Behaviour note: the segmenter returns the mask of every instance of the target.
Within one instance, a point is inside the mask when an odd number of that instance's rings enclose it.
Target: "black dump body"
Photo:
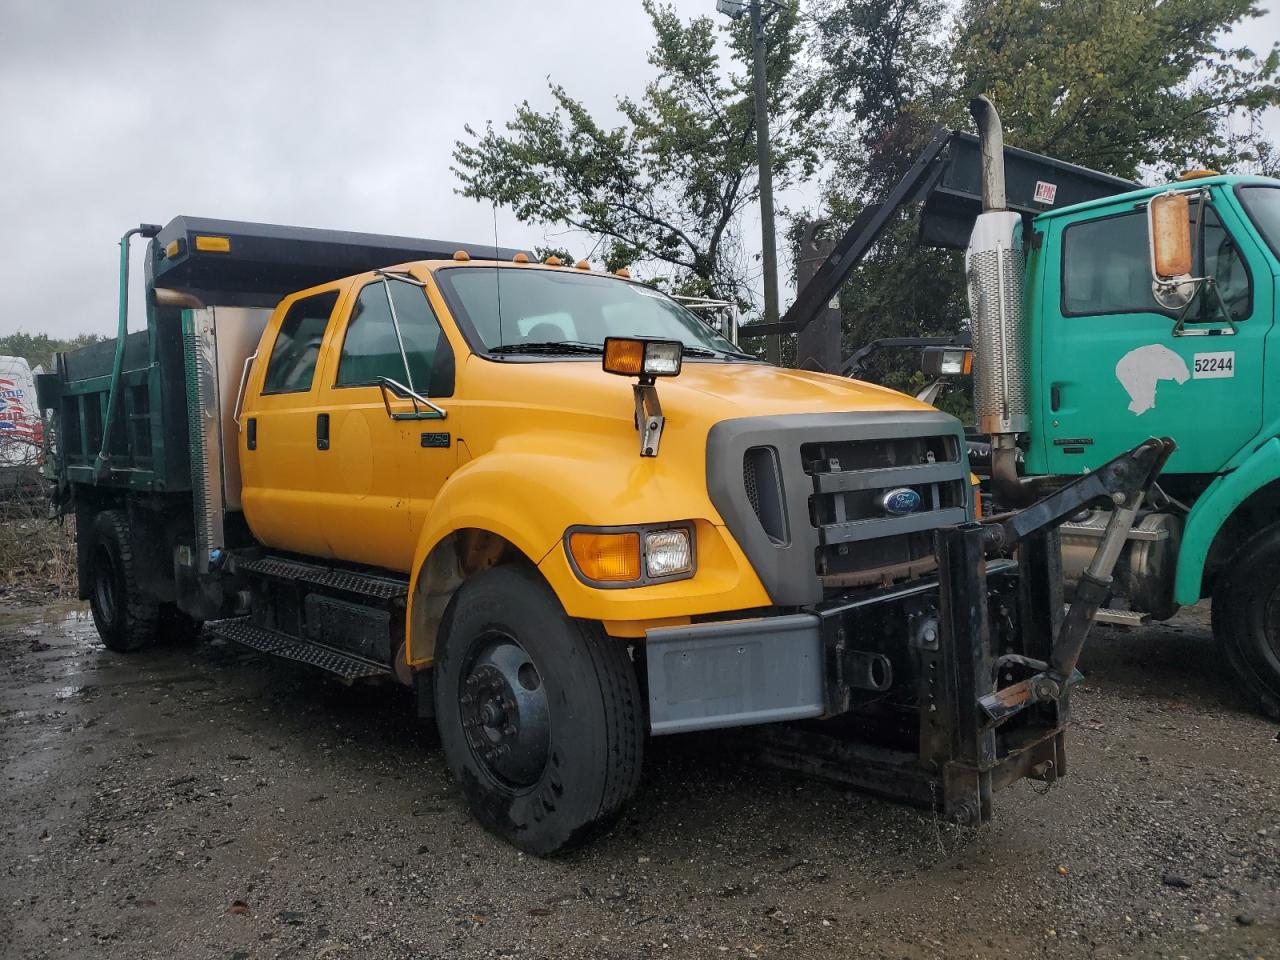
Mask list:
[[[474,258],[512,259],[520,251],[491,245],[187,216],[177,216],[162,228],[151,228],[146,258],[144,299],[148,328],[126,335],[119,382],[112,381],[117,340],[106,340],[58,357],[54,371],[37,379],[42,408],[58,411],[59,447],[50,467],[59,482],[59,501],[69,508],[77,488],[179,493],[191,490],[188,408],[189,360],[184,342],[184,310],[197,306],[271,307],[290,293],[350,275],[410,261],[452,258],[459,250]],[[109,470],[94,469],[106,435]],[[119,391],[112,423],[105,422],[112,389]]]
[[[922,202],[919,237],[921,245],[954,249],[966,248],[976,218],[982,211],[982,164],[979,138],[971,134],[950,131],[940,126],[934,129],[932,138],[905,175],[880,202],[867,204],[843,236],[818,250],[819,261],[810,278],[798,290],[796,299],[777,324],[753,324],[740,327],[740,337],[752,337],[783,333],[800,333],[797,366],[848,372],[841,361],[838,317],[830,336],[806,334],[806,329],[825,312],[841,286],[903,209]],[[1041,213],[1138,189],[1138,183],[1016,148],[1004,148],[1007,208],[1028,220]]]
[[[152,241],[148,254],[148,289],[167,288],[193,293],[205,304],[244,306],[272,306],[285,295],[346,276],[409,261],[450,258],[459,250],[476,259],[511,260],[520,250],[490,245],[184,216],[172,219]],[[198,239],[203,238],[226,239],[228,249],[201,249],[221,245]]]

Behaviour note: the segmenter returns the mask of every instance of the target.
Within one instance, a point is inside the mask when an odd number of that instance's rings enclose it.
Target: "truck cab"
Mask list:
[[[1159,441],[1136,446],[1029,513],[981,525],[960,422],[908,396],[838,377],[772,367],[746,354],[664,293],[629,278],[479,245],[180,217],[163,227],[143,225],[123,238],[121,338],[63,357],[40,383],[42,402],[57,411],[56,503],[76,517],[80,586],[108,649],[130,653],[199,629],[328,671],[347,683],[398,683],[414,690],[477,820],[521,849],[544,855],[577,845],[609,825],[637,785],[646,737],[718,728],[768,726],[764,756],[798,770],[819,766],[851,783],[973,823],[991,817],[993,791],[1024,776],[1052,782],[1064,771],[1069,692],[1093,607],[1078,603],[1066,620],[1050,547],[1058,522],[1087,502],[1127,502],[1151,484],[1169,449]],[[124,336],[128,239],[147,238],[147,330]]]
[[[1242,688],[1269,713],[1280,717],[1280,398],[1273,388],[1280,378],[1275,326],[1280,276],[1280,181],[1193,170],[1174,183],[1140,189],[1112,189],[1104,196],[1045,212],[1027,210],[1030,196],[1011,199],[1004,184],[1005,152],[996,109],[983,97],[970,105],[982,133],[983,203],[967,250],[978,427],[991,436],[991,490],[997,502],[1010,507],[1098,467],[1141,437],[1168,436],[1178,444],[1158,484],[1141,508],[1119,560],[1113,599],[1101,617],[1131,624],[1171,617],[1180,607],[1212,596],[1214,632]],[[1102,504],[1062,526],[1062,562],[1068,585],[1078,582],[1114,513]],[[1022,164],[1051,172],[1053,161],[1024,154]],[[994,270],[1007,280],[997,289],[981,281]],[[1053,197],[1053,183],[1036,182],[1036,197]]]

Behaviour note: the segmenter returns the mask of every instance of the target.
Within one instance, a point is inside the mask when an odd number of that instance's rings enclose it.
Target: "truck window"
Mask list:
[[[445,299],[463,331],[481,351],[504,347],[518,347],[521,343],[573,341],[580,345],[600,345],[606,337],[643,336],[679,340],[690,350],[710,350],[739,354],[734,345],[711,330],[709,326],[663,293],[637,283],[578,271],[485,267],[441,268],[434,274]]]
[[[1062,307],[1065,316],[1088,316],[1140,312],[1171,313],[1156,302],[1151,291],[1151,274],[1145,209],[1122,215],[1071,225],[1064,232],[1062,276]],[[1211,206],[1206,210],[1201,247],[1195,251],[1194,276],[1213,276],[1234,321],[1246,320],[1251,311],[1251,285],[1247,269],[1231,236]],[[1215,299],[1200,291],[1188,319],[1192,322],[1211,322],[1222,319]],[[1193,202],[1190,213],[1194,222],[1199,204]]]
[[[324,333],[338,298],[338,291],[329,291],[294,302],[282,322],[274,343],[264,382],[263,394],[308,391],[311,387]]]
[[[1274,254],[1280,259],[1280,189],[1273,186],[1260,186],[1250,185],[1237,188],[1237,193],[1250,217]]]
[[[375,384],[380,376],[406,383],[405,359],[408,360],[413,389],[424,394],[430,390],[431,378],[441,327],[422,289],[414,285],[396,281],[374,281],[362,289],[353,308],[340,357],[336,386],[359,386]],[[387,298],[388,289],[393,300],[405,351],[403,359]]]

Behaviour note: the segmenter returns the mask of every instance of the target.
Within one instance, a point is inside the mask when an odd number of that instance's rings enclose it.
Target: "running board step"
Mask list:
[[[1096,611],[1095,622],[1116,625],[1134,627],[1143,626],[1150,622],[1151,617],[1150,613],[1139,611],[1117,610],[1101,608]]]
[[[237,563],[235,571],[254,574],[278,580],[303,582],[344,592],[386,601],[404,600],[408,593],[408,581],[404,580],[315,565],[278,557],[265,557]]]
[[[281,633],[253,625],[247,617],[209,623],[206,628],[214,634],[229,640],[265,653],[317,667],[350,681],[393,674],[388,668],[328,647],[291,637]]]

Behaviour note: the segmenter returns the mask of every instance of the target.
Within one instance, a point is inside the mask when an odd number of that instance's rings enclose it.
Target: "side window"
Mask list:
[[[1246,319],[1252,312],[1251,286],[1247,269],[1236,245],[1213,209],[1209,207],[1206,212],[1201,249],[1196,252],[1196,276],[1213,276],[1232,319],[1238,321]],[[1193,317],[1203,322],[1222,321],[1221,309],[1212,295],[1206,296],[1201,292]]]
[[[1146,219],[1143,210],[1118,216],[1071,225],[1065,229],[1063,247],[1063,311],[1066,316],[1132,312],[1164,312],[1152,295]]]
[[[1170,313],[1156,302],[1152,294],[1146,215],[1144,210],[1067,227],[1063,236],[1062,305],[1066,316],[1141,312]],[[1194,252],[1194,276],[1213,276],[1234,321],[1246,319],[1251,311],[1251,287],[1246,266],[1234,242],[1211,206],[1206,209],[1200,247]],[[1202,286],[1187,318],[1192,322],[1212,322],[1223,319],[1215,297]],[[1193,201],[1191,208],[1193,228],[1199,205]]]
[[[298,300],[289,309],[282,322],[274,343],[264,382],[263,393],[307,392],[311,386],[324,334],[338,297],[337,290]]]
[[[411,380],[414,389],[425,396],[430,393],[442,331],[423,290],[415,285],[397,281],[374,281],[362,289],[352,310],[343,345],[335,386],[373,385],[382,376],[402,383]],[[387,297],[389,289],[401,331],[398,339]],[[400,350],[400,339],[403,339],[404,357]],[[408,377],[404,366],[408,360]]]

